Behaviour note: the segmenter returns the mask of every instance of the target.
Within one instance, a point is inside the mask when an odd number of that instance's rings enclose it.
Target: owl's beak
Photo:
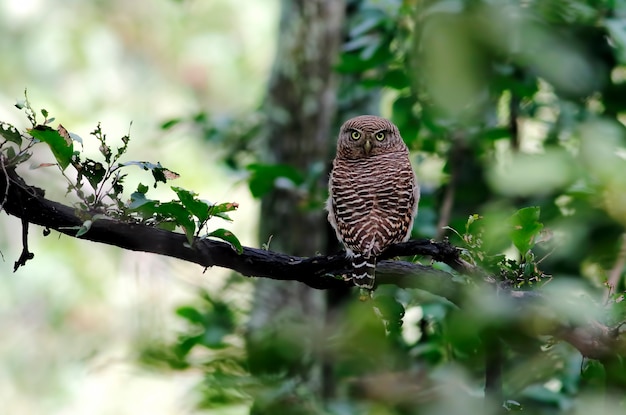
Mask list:
[[[364,148],[366,155],[370,155],[369,154],[372,148],[372,145],[370,140],[366,140],[363,147],[365,147]]]

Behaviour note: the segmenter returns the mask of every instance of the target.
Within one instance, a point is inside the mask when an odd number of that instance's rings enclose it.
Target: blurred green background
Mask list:
[[[132,140],[129,159],[158,161],[183,176],[174,184],[194,190],[213,202],[235,200],[241,205],[232,227],[244,244],[254,245],[257,206],[244,184],[221,165],[218,151],[200,140],[192,128],[164,132],[159,125],[167,119],[202,110],[224,117],[256,108],[263,94],[273,55],[279,5],[273,0],[187,2],[159,1],[6,1],[0,2],[0,119],[23,128],[27,121],[14,106],[26,88],[36,108],[45,107],[73,131],[85,139],[87,153],[98,151],[86,138],[99,121],[113,143],[130,130]],[[20,220],[0,215],[0,327],[4,334],[0,346],[0,396],[4,412],[18,414],[74,414],[187,413],[194,406],[190,388],[201,374],[162,375],[138,367],[136,344],[142,339],[167,335],[181,325],[172,314],[173,307],[196,296],[196,287],[216,288],[223,284],[226,272],[214,269],[203,275],[200,267],[164,258],[61,237],[42,238],[38,227],[31,228],[31,247],[38,259],[13,275],[13,263],[19,256]],[[74,201],[65,197],[65,182],[49,168],[33,170],[23,170],[26,181],[46,189],[47,197],[66,203]],[[28,165],[52,161],[49,150],[40,148]],[[149,174],[142,175],[138,168],[128,187],[133,190],[139,181],[150,182]],[[175,194],[165,187],[161,197],[172,198]],[[245,302],[251,290],[242,290],[240,301]]]
[[[396,122],[409,149],[423,191],[412,237],[449,240],[464,249],[465,259],[494,275],[503,291],[537,291],[548,300],[537,308],[496,295],[477,280],[454,274],[461,294],[452,301],[423,291],[381,286],[372,302],[359,302],[353,292],[320,293],[301,284],[245,279],[220,269],[207,269],[151,255],[133,253],[53,234],[45,239],[37,227],[31,227],[30,243],[36,257],[14,275],[11,264],[19,257],[20,222],[0,215],[1,288],[0,397],[14,413],[65,413],[402,414],[493,414],[519,410],[534,414],[624,413],[626,369],[621,348],[593,361],[558,336],[564,330],[598,324],[623,337],[626,248],[626,0],[301,0],[85,2],[3,1],[0,19],[0,120],[25,128],[25,118],[12,106],[26,88],[33,106],[46,108],[69,130],[86,138],[98,122],[112,138],[131,132],[130,159],[160,162],[182,176],[171,184],[193,190],[213,202],[239,202],[230,228],[244,244],[305,256],[340,250],[324,218],[325,183],[339,125],[353,114],[379,113]],[[18,172],[54,200],[73,203],[56,168],[27,168],[53,159],[49,150],[41,145]],[[128,176],[127,190],[150,181],[139,169]],[[166,185],[149,193],[166,201],[175,196]],[[408,258],[452,273],[449,266],[426,259]],[[98,154],[94,144],[85,140],[85,155]]]

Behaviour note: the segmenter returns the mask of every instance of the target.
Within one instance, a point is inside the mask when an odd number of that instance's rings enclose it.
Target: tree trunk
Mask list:
[[[267,119],[266,130],[267,164],[289,164],[306,176],[315,171],[321,172],[316,195],[303,189],[276,188],[261,201],[260,242],[270,245],[272,250],[308,257],[326,251],[330,233],[325,212],[319,202],[311,209],[309,202],[318,200],[326,180],[325,169],[334,140],[333,124],[336,108],[336,77],[333,68],[338,56],[342,35],[341,30],[345,5],[343,0],[281,0],[282,11],[277,52],[264,108]],[[318,350],[315,344],[321,341],[325,303],[323,294],[297,282],[259,280],[256,284],[247,340],[251,371],[256,375],[286,373],[301,382],[316,396],[320,393],[319,365],[314,365],[312,357]],[[270,401],[256,400],[252,413],[295,413],[309,413],[308,404],[288,393]]]

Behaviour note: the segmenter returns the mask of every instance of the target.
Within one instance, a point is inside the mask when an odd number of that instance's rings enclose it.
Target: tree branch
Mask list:
[[[349,262],[343,253],[328,256],[300,257],[260,249],[245,247],[240,255],[227,243],[211,240],[196,240],[193,248],[188,247],[185,235],[148,226],[104,219],[94,221],[89,231],[79,238],[116,246],[128,250],[148,252],[168,256],[208,267],[216,266],[231,269],[246,276],[298,281],[317,289],[336,289],[351,286],[352,282],[340,278],[351,270]],[[446,241],[415,240],[392,246],[379,257],[376,275],[378,284],[392,284],[405,288],[416,288],[447,299],[462,308],[468,285],[456,282],[453,274],[430,266],[387,259],[396,256],[422,255],[446,264],[459,273],[473,276],[479,289],[486,285],[497,288],[499,295],[506,296],[520,309],[519,318],[542,319],[553,309],[550,298],[537,291],[511,290],[483,271],[460,258],[460,250]],[[13,168],[0,169],[0,199],[4,200],[3,210],[27,223],[39,225],[45,228],[44,235],[51,229],[73,237],[84,221],[77,216],[73,208],[45,198],[42,190],[28,185],[18,176]],[[533,334],[550,334],[573,345],[586,357],[602,359],[617,355],[626,356],[626,337],[619,326],[613,329],[595,320],[587,324],[575,326],[557,323],[549,333],[528,333]]]
[[[337,276],[345,275],[351,270],[349,262],[343,253],[328,256],[300,257],[245,246],[240,255],[227,243],[206,239],[196,239],[193,248],[188,247],[185,235],[145,225],[123,222],[111,219],[100,219],[93,222],[89,231],[78,238],[111,245],[129,250],[153,253],[168,256],[208,267],[216,266],[231,269],[246,276],[269,278],[279,280],[295,280],[317,289],[330,289],[353,284]],[[462,264],[458,259],[458,250],[449,244],[424,240],[407,242],[393,247],[382,256],[377,268],[378,284],[393,284],[409,288],[420,288],[453,300],[458,290],[449,273],[419,264],[397,261],[385,261],[384,259],[400,255],[429,255],[440,261],[448,262],[457,268]],[[73,208],[45,198],[42,190],[26,185],[13,169],[7,169],[11,186],[0,184],[0,195],[7,194],[4,211],[23,220],[74,237],[84,220],[77,216]]]

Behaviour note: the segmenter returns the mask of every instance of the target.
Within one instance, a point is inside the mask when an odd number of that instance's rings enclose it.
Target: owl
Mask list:
[[[400,135],[398,128],[388,120],[377,116],[363,115],[347,120],[341,128],[338,139],[337,150],[329,180],[329,197],[327,203],[328,219],[351,259],[353,267],[352,279],[355,285],[368,290],[373,290],[375,278],[376,257],[392,244],[408,240],[417,211],[419,196],[419,187],[409,159],[409,152]]]

